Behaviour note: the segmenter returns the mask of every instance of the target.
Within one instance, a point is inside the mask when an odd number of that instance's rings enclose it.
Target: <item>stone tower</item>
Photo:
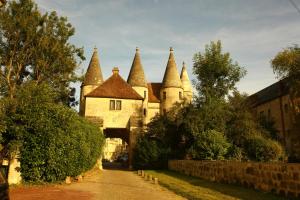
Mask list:
[[[131,85],[134,90],[142,97],[144,98],[143,105],[143,111],[144,119],[146,118],[148,110],[147,111],[148,97],[148,89],[147,82],[143,68],[141,61],[139,49],[137,46],[136,51],[133,61],[130,71],[127,81],[127,83]]]
[[[97,87],[103,83],[103,77],[100,65],[97,48],[94,48],[94,51],[92,56],[83,82],[81,86],[80,108],[80,115],[84,115],[85,111],[85,101],[84,96],[89,93]]]
[[[193,95],[191,83],[187,72],[185,62],[183,62],[183,66],[182,68],[180,77],[182,84],[184,95],[183,93],[184,98],[187,103],[191,103]]]
[[[173,48],[171,46],[169,57],[164,76],[162,84],[162,87],[160,91],[161,107],[161,113],[163,114],[169,110],[176,102],[182,102],[183,98],[183,91],[182,84],[177,68],[173,52]]]

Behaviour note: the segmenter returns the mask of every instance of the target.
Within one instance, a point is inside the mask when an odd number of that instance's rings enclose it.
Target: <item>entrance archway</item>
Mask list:
[[[110,158],[105,160],[109,163],[103,163],[103,166],[106,167],[110,166],[111,167],[120,167],[131,168],[132,164],[132,149],[130,143],[130,131],[126,128],[107,128],[103,131],[106,138],[106,142],[104,149],[104,153],[103,158]],[[119,162],[115,165],[111,165],[112,160],[114,162]],[[107,152],[110,151],[112,152]]]

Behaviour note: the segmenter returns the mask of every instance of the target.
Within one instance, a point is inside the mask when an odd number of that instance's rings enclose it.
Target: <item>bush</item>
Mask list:
[[[133,161],[133,167],[136,169],[162,169],[167,168],[169,150],[157,141],[151,138],[146,135],[143,135],[138,138],[135,148],[134,152]]]
[[[193,159],[206,160],[215,160],[224,159],[224,158],[227,153],[230,146],[225,136],[221,133],[214,130],[209,130],[198,134],[193,145],[192,146],[189,151]]]
[[[13,115],[10,116],[11,125],[7,133],[8,138],[13,141],[19,141],[20,158],[21,164],[21,172],[23,180],[31,182],[50,182],[63,180],[67,176],[76,176],[92,168],[101,154],[104,137],[99,128],[90,123],[80,116],[73,110],[60,104],[55,103],[55,93],[46,85],[37,86],[30,84],[22,88],[17,96],[18,102],[15,106],[16,109]]]
[[[281,145],[277,142],[273,140],[264,138],[263,136],[258,135],[250,137],[246,140],[245,145],[245,150],[249,159],[256,161],[276,161],[284,159],[284,151]]]

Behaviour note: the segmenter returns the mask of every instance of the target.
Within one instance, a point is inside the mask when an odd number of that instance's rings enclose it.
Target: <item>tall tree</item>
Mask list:
[[[18,88],[27,81],[35,80],[36,85],[45,82],[61,94],[60,102],[69,103],[69,95],[71,91],[69,84],[78,78],[75,73],[75,69],[79,66],[80,61],[84,59],[82,48],[77,48],[69,42],[70,37],[74,35],[75,30],[65,17],[60,17],[54,12],[42,14],[35,3],[31,0],[13,0],[0,9],[0,83],[1,85],[0,96],[7,96],[12,99],[15,95]]]
[[[294,45],[296,46],[289,47],[280,52],[271,60],[271,64],[274,72],[280,79],[286,78],[288,77],[290,81],[290,85],[291,91],[292,96],[295,97],[300,95],[300,48],[298,45]]]
[[[225,98],[231,90],[235,90],[235,85],[246,73],[245,68],[240,67],[237,62],[233,62],[228,52],[224,53],[223,54],[222,49],[221,40],[216,42],[211,42],[210,45],[206,45],[204,53],[199,52],[194,55],[194,60],[193,71],[197,78],[195,84],[198,91],[198,97],[196,102],[199,108],[199,116],[200,114],[204,125],[204,131],[212,130],[213,129],[220,132],[224,132],[225,130],[226,122],[228,114],[228,110],[227,105]]]
[[[211,42],[210,45],[206,45],[204,53],[199,52],[194,55],[194,60],[193,71],[197,78],[196,87],[199,93],[199,97],[206,101],[212,98],[223,99],[227,95],[229,91],[235,89],[235,85],[246,73],[245,68],[240,67],[237,62],[233,62],[228,52],[224,53],[223,54],[222,49],[221,40],[216,42]]]

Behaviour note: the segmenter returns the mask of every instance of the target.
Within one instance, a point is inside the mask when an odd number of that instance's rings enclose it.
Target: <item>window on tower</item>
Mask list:
[[[166,92],[164,90],[163,94],[163,98],[165,101],[166,97]]]

